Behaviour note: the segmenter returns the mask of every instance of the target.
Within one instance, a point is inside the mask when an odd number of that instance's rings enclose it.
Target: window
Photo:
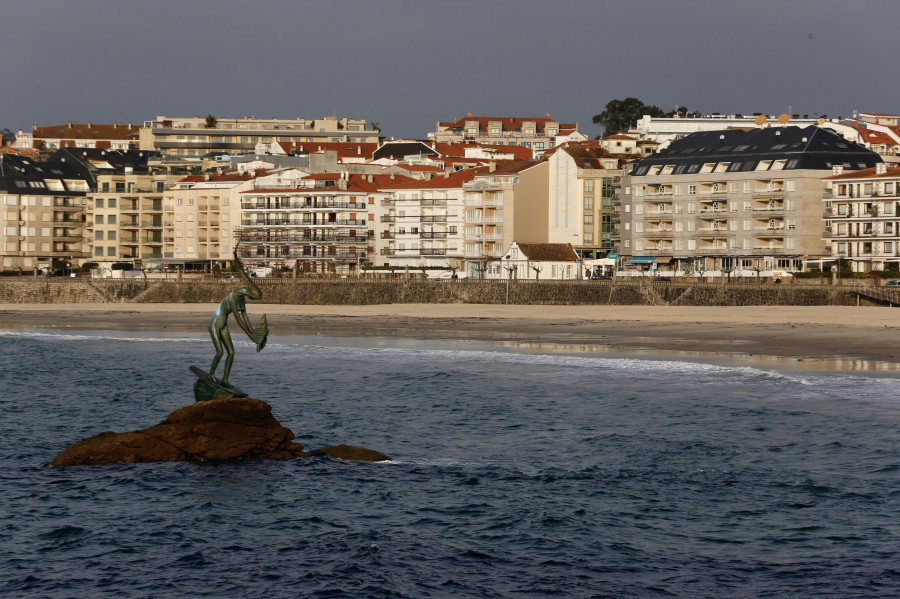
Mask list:
[[[584,182],[584,192],[587,193],[592,193],[594,190],[594,180],[592,179],[585,179]]]
[[[885,254],[893,254],[894,249],[894,245],[893,242],[884,242],[883,246],[883,250]]]
[[[584,225],[588,226],[588,225],[592,226],[593,224],[593,215],[591,214],[585,214],[584,217]]]
[[[589,244],[593,243],[593,233],[591,232],[585,232],[584,235],[584,243]]]
[[[188,206],[194,206],[195,204],[195,200],[192,196],[191,198],[188,198]]]
[[[738,183],[736,182],[730,182],[729,185],[729,193],[737,193],[738,191]],[[736,163],[739,164],[741,163]]]
[[[119,182],[115,183],[115,190],[117,193],[121,193],[125,191],[125,186],[124,182]]]
[[[182,206],[183,204],[183,198],[177,198],[176,201],[176,205],[178,206]]]
[[[94,255],[98,256],[102,256],[103,254],[103,248],[101,247],[95,247],[94,250]]]
[[[109,208],[115,208],[116,206],[116,198],[109,198],[107,204]]]
[[[95,201],[95,208],[103,208],[104,206],[104,199],[102,198],[97,198]]]
[[[95,215],[95,224],[104,224],[104,215]]]
[[[584,201],[584,210],[593,210],[594,204],[593,196],[585,196]]]
[[[112,225],[113,224],[117,224],[117,216],[113,214],[114,215],[108,215],[107,218],[107,223]]]
[[[187,221],[190,222],[194,222],[195,218],[195,215],[193,214],[188,214],[187,217]]]
[[[95,231],[95,240],[103,240],[104,238],[104,232],[102,231]]]
[[[695,251],[696,249],[696,240],[692,239],[688,239],[688,251]]]
[[[111,241],[116,240],[117,235],[116,231],[108,231],[107,234],[107,239]]]
[[[787,182],[786,180],[786,189],[788,192],[792,192],[796,191],[796,181],[792,180],[788,180]]]
[[[686,211],[690,214],[696,213],[696,203],[694,202],[690,202],[687,204],[688,210]]]
[[[696,185],[692,185],[694,184],[688,186],[688,194],[691,195],[696,195],[697,190]]]
[[[793,218],[788,218],[786,219],[787,229],[792,230],[796,229],[796,220]]]

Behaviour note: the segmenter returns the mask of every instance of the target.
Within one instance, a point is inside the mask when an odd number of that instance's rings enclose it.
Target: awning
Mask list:
[[[658,264],[663,263],[667,263],[671,262],[673,258],[668,256],[660,256],[653,259],[653,263],[657,263]]]
[[[635,256],[630,259],[630,264],[650,264],[654,262],[655,256]]]

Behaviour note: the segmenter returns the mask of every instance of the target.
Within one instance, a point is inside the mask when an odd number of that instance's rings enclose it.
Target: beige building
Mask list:
[[[469,113],[466,117],[445,122],[437,122],[435,131],[427,135],[434,142],[509,145],[523,146],[532,149],[535,156],[563,142],[578,141],[588,139],[579,132],[577,123],[561,123],[555,120],[548,114],[543,117],[489,117],[485,115],[477,117]]]
[[[856,170],[872,167],[881,159],[874,153],[850,142],[830,131],[812,126],[717,131],[696,133],[673,142],[666,151],[635,161],[629,175],[624,178],[622,224],[621,264],[627,271],[667,273],[715,272],[732,276],[757,276],[762,272],[803,270],[808,262],[820,260],[831,253],[822,240],[822,175],[837,165]]]
[[[203,117],[177,118],[158,116],[155,120],[145,122],[140,131],[140,149],[160,151],[164,156],[199,159],[212,154],[233,155],[253,154],[259,144],[275,148],[277,144],[291,144],[295,147],[316,142],[378,143],[382,137],[380,131],[367,129],[366,120],[330,117],[315,120],[299,119],[294,120],[244,118],[240,119],[228,118],[209,119]]]
[[[885,270],[900,270],[900,168],[889,168],[884,162],[870,168],[844,174],[842,166],[835,166],[835,175],[825,178],[826,186],[823,200],[825,204],[825,240],[829,255],[822,262],[823,271],[840,259],[845,260],[853,271],[862,272]]]
[[[3,201],[0,216],[0,265],[3,271],[32,271],[36,269],[46,271],[81,265],[90,255],[90,245],[86,232],[88,181],[68,164],[60,162],[36,162],[31,158],[14,155],[0,155],[0,197]]]

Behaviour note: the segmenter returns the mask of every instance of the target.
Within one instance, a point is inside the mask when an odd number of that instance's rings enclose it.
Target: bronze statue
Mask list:
[[[229,383],[229,377],[234,357],[234,347],[227,324],[229,314],[233,314],[236,322],[255,344],[258,352],[264,348],[267,342],[268,330],[266,318],[264,314],[254,329],[246,313],[245,298],[256,300],[261,299],[262,293],[259,287],[246,272],[238,256],[238,246],[235,246],[233,254],[236,266],[246,286],[229,292],[220,303],[212,318],[208,327],[216,352],[208,374],[195,367],[190,368],[199,378],[195,386],[195,398],[199,401],[223,397],[239,397],[247,395]],[[227,355],[222,378],[216,380],[215,373],[223,354]]]

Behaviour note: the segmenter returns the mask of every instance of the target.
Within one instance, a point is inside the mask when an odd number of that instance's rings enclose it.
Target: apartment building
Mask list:
[[[242,118],[216,118],[202,117],[178,118],[159,116],[154,120],[145,122],[139,133],[139,149],[159,151],[166,156],[197,159],[214,154],[242,155],[254,153],[259,143],[275,148],[275,144],[292,144],[297,145],[318,142],[378,143],[382,137],[380,131],[368,129],[364,119],[328,117],[313,120],[301,119],[289,120],[274,118],[270,119]]]
[[[683,273],[716,271],[735,276],[750,276],[774,269],[799,272],[807,263],[832,254],[822,238],[822,200],[824,189],[823,174],[829,173],[836,164],[846,171],[872,168],[882,160],[875,153],[849,141],[831,131],[814,126],[788,127],[727,130],[695,133],[673,142],[666,150],[631,163],[632,171],[623,178],[622,239],[619,251],[625,267]]]
[[[834,165],[835,175],[825,178],[826,186],[823,199],[825,206],[825,242],[830,254],[820,263],[824,271],[839,259],[847,262],[853,271],[862,272],[900,269],[900,168],[890,168],[884,163],[880,163],[871,168],[845,173],[842,165]]]
[[[238,234],[242,244],[242,255],[248,265],[295,268],[301,272],[338,275],[353,275],[361,265],[372,262],[375,258],[375,222],[379,207],[390,194],[381,191],[372,176],[355,175],[344,173],[325,173],[311,175],[300,180],[295,185],[277,186],[261,180],[256,186],[241,193],[241,219]]]
[[[545,240],[538,232],[531,233],[533,240],[542,239],[551,243],[572,243],[583,258],[588,259],[604,258],[614,249],[614,215],[618,209],[615,204],[619,201],[619,190],[624,159],[621,155],[612,154],[595,143],[586,142],[557,147],[547,158],[550,167],[548,197],[548,220],[552,217]]]
[[[88,182],[65,162],[37,162],[28,157],[0,154],[0,196],[2,200],[2,213],[0,217],[0,265],[4,271],[19,270],[31,271],[35,269],[47,271],[56,268],[81,265],[90,255],[90,244],[85,234]]]
[[[378,246],[379,264],[415,268],[456,267],[461,267],[465,260],[465,185],[475,179],[476,169],[458,172],[426,172],[423,178],[398,178],[383,185],[382,189],[391,195],[383,200],[385,210],[377,222],[380,228],[376,233],[376,239],[384,245]]]
[[[531,148],[535,156],[561,143],[572,141],[586,140],[588,138],[579,132],[577,123],[562,123],[554,120],[549,113],[542,117],[489,117],[485,115],[477,117],[468,112],[466,117],[443,122],[437,122],[435,131],[428,134],[428,138],[436,142],[508,145],[516,145]]]
[[[500,274],[499,259],[516,238],[515,226],[517,222],[516,205],[523,202],[532,205],[541,205],[538,198],[547,196],[549,169],[546,164],[531,160],[508,160],[492,162],[486,170],[479,170],[472,179],[463,183],[465,202],[465,271],[468,277],[485,278]],[[522,224],[527,219],[523,215]]]

